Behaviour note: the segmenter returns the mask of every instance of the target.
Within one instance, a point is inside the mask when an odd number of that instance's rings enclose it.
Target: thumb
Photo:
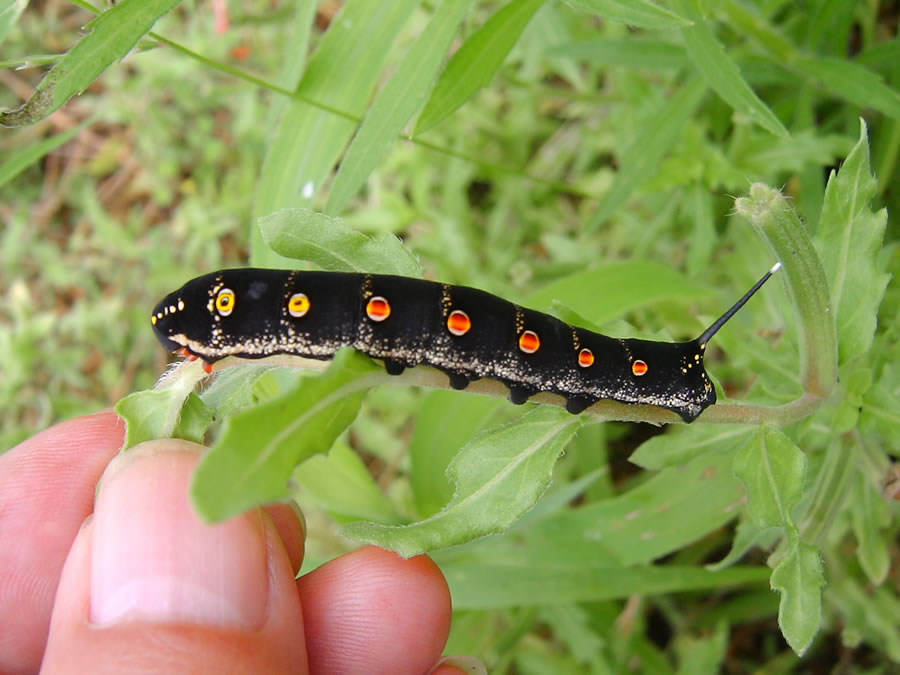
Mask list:
[[[302,670],[307,662],[300,602],[290,562],[273,524],[259,511],[251,511],[219,525],[205,525],[197,519],[187,499],[190,476],[203,448],[181,440],[147,442],[112,460],[101,480],[93,515],[82,528],[69,552],[57,591],[42,673],[84,672],[284,672]]]

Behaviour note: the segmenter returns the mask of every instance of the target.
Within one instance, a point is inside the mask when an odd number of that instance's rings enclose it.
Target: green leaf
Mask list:
[[[669,71],[684,67],[689,61],[683,46],[659,40],[634,37],[623,39],[607,38],[581,41],[566,44],[547,50],[547,57],[565,57],[584,61],[598,65],[620,66],[625,68]]]
[[[316,455],[308,459],[296,469],[294,476],[305,492],[321,503],[339,523],[366,518],[381,523],[399,523],[400,519],[373,479],[372,475],[358,455],[343,443],[337,442],[326,455]]]
[[[604,196],[586,227],[589,231],[603,223],[618,208],[627,201],[637,186],[646,183],[649,178],[655,175],[663,158],[674,146],[681,137],[685,127],[701,100],[707,88],[700,80],[694,79],[683,86],[653,114],[646,118],[635,132],[633,142],[624,151],[619,160],[620,170],[616,172],[613,184]]]
[[[336,214],[342,211],[395,141],[409,120],[423,105],[458,27],[472,0],[443,0],[426,27],[406,54],[371,106],[341,163],[325,209],[327,213]]]
[[[432,127],[451,114],[483,87],[487,85],[500,67],[537,10],[544,4],[545,0],[513,0],[492,15],[483,26],[473,33],[454,54],[437,83],[417,122],[415,134],[420,134]]]
[[[720,98],[737,112],[744,115],[772,133],[779,136],[789,135],[787,130],[769,107],[756,94],[743,77],[738,67],[715,35],[708,21],[697,11],[696,0],[676,0],[673,4],[685,16],[693,21],[693,25],[680,28],[687,52],[692,62],[708,85],[718,94]]]
[[[229,415],[249,405],[256,403],[258,394],[256,388],[258,382],[274,368],[270,365],[262,363],[231,367],[216,374],[215,378],[211,384],[203,390],[200,396],[204,403],[215,409],[217,418],[223,419]]]
[[[854,477],[852,498],[849,503],[852,528],[858,544],[857,558],[871,583],[877,586],[885,581],[890,568],[890,552],[887,545],[888,533],[883,531],[890,527],[892,519],[890,508],[878,490],[870,484],[863,472],[858,471]]]
[[[580,10],[594,14],[608,20],[622,23],[641,28],[660,29],[680,28],[692,22],[670,10],[646,0],[564,0],[570,5]]]
[[[506,529],[535,504],[549,483],[555,463],[563,449],[582,424],[582,420],[557,408],[547,406],[537,408],[511,424],[484,434],[464,447],[447,469],[456,484],[456,491],[450,503],[441,511],[428,519],[405,526],[387,526],[363,522],[350,523],[341,530],[347,536],[393,550],[405,557],[440,548],[456,545]]]
[[[0,186],[4,185],[26,169],[57,148],[63,145],[94,121],[90,119],[62,133],[44,139],[37,143],[31,144],[15,153],[0,165]]]
[[[331,172],[371,98],[387,54],[419,0],[394,0],[386,4],[369,0],[348,0],[333,19],[306,67],[295,98],[290,101],[272,132],[258,183],[253,212],[255,220],[282,208],[309,205]],[[285,262],[264,245],[256,228],[251,228],[251,262],[256,265],[277,267]],[[291,44],[288,58],[304,60],[305,56],[294,52],[297,44]]]
[[[12,28],[17,22],[19,17],[28,5],[28,0],[0,0],[0,43],[1,45]]]
[[[778,620],[782,633],[790,646],[798,655],[802,655],[810,645],[821,623],[821,589],[825,584],[821,559],[816,548],[798,541],[796,548],[773,570],[771,578],[771,587],[782,595],[779,607]]]
[[[737,526],[731,549],[727,555],[717,563],[706,565],[707,569],[714,571],[724,569],[736,563],[752,548],[757,547],[765,550],[772,546],[782,536],[783,530],[779,527],[761,528],[748,518],[743,518]]]
[[[65,103],[71,97],[84,91],[112,62],[124,58],[141,37],[147,33],[158,19],[178,5],[180,0],[123,0],[104,12],[90,23],[91,31],[56,64],[40,82],[28,101],[15,110],[0,110],[0,125],[19,126],[33,124],[46,117]]]
[[[148,440],[171,437],[202,443],[207,428],[213,417],[213,409],[205,405],[198,396],[191,394],[185,399],[183,394],[174,389],[158,391],[142,391],[126,396],[117,403],[114,410],[126,423],[126,431],[123,451]]]
[[[892,439],[900,438],[900,396],[898,396],[896,379],[893,375],[894,370],[891,365],[886,365],[879,381],[864,394],[862,410],[860,416],[860,429],[867,432],[879,434],[885,438]]]
[[[395,235],[385,233],[373,238],[349,228],[341,219],[302,208],[281,209],[272,215],[260,219],[259,225],[266,244],[279,254],[288,258],[310,260],[326,270],[363,272],[398,275],[421,278],[424,271],[415,257]]]
[[[681,467],[660,471],[635,488],[615,498],[589,505],[570,513],[560,515],[550,527],[582,533],[582,537],[604,544],[621,563],[630,565],[646,563],[678,550],[721,527],[739,514],[742,497],[739,481],[730,472],[732,458],[728,453],[710,452]]]
[[[509,409],[506,403],[499,399],[471,395],[464,392],[438,390],[429,392],[421,406],[416,417],[415,428],[410,441],[411,478],[413,492],[419,516],[426,517],[433,515],[448,503],[453,495],[454,487],[445,471],[458,451],[478,433],[498,423],[498,414],[502,422],[504,411]]]
[[[356,415],[365,391],[383,379],[380,369],[369,359],[351,350],[340,350],[326,373],[314,378],[304,378],[297,387],[278,398],[226,418],[220,437],[200,462],[194,474],[191,495],[196,510],[206,521],[221,521],[257,505],[289,497],[288,481],[295,467],[309,457],[327,451]]]
[[[556,559],[531,564],[525,551],[518,559],[502,563],[478,560],[440,564],[449,585],[455,610],[494,609],[513,607],[551,605],[572,602],[585,603],[641,595],[654,595],[699,590],[720,590],[729,586],[762,583],[769,577],[769,570],[757,567],[733,567],[717,572],[677,565],[620,567],[599,564],[567,565],[561,551]]]
[[[629,458],[630,462],[649,470],[656,470],[685,464],[698,456],[711,451],[729,452],[739,445],[744,445],[754,432],[753,428],[730,425],[707,425],[699,428],[681,429],[671,429],[666,433],[652,438],[640,445]]]
[[[805,454],[785,435],[774,429],[762,426],[754,439],[738,451],[734,459],[734,472],[745,485],[747,492],[747,511],[759,527],[787,527],[793,522],[791,513],[801,496],[807,462]]]
[[[857,63],[846,59],[830,58],[818,55],[814,57],[801,57],[790,64],[793,69],[816,80],[818,85],[822,86],[836,96],[859,108],[872,108],[896,120],[900,120],[900,92],[886,84],[880,75]],[[866,162],[868,165],[868,149],[866,149]]]
[[[693,301],[710,292],[707,288],[694,283],[669,265],[650,261],[631,261],[604,265],[597,268],[571,274],[548,284],[528,297],[527,303],[529,307],[551,309],[556,301],[597,324],[619,317],[636,308],[664,302],[682,301]]]
[[[877,313],[890,276],[881,271],[882,266],[877,259],[881,248],[887,221],[887,209],[872,213],[870,204],[876,193],[877,185],[870,168],[866,124],[861,120],[860,139],[837,173],[832,172],[826,188],[823,207],[816,238],[819,252],[830,281],[832,307],[835,315],[839,342],[840,364],[845,363],[865,353],[871,345],[876,326]]]

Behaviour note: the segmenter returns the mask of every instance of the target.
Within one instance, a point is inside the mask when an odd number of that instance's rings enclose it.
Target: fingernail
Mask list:
[[[172,439],[143,444],[117,457],[104,473],[95,505],[91,557],[90,621],[102,625],[132,621],[183,622],[223,627],[252,628],[261,626],[265,619],[268,589],[265,532],[261,515],[257,510],[217,525],[207,525],[198,520],[190,504],[188,494],[191,474],[199,456],[200,446]]]

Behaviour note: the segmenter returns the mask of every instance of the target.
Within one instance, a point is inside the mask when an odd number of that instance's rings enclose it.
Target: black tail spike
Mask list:
[[[697,339],[701,349],[704,349],[709,341],[714,335],[760,288],[769,278],[773,274],[781,267],[781,262],[777,262],[752,288],[729,309],[702,333]]]

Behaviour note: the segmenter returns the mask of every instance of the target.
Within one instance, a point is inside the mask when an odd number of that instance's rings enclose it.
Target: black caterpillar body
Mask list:
[[[600,399],[659,406],[677,412],[688,424],[716,400],[715,390],[704,369],[703,358],[708,340],[762,285],[781,264],[776,264],[752,289],[696,339],[678,343],[613,338],[567,324],[550,315],[519,306],[481,290],[397,276],[353,273],[256,269],[228,269],[195,278],[159,302],[150,318],[157,336],[165,348],[200,358],[208,365],[229,355],[252,359],[285,354],[328,360],[344,345],[384,361],[388,374],[399,375],[405,368],[426,364],[447,373],[452,387],[463,390],[474,379],[493,378],[508,386],[510,401],[519,405],[538,392],[551,392],[565,397],[567,411],[578,414]]]

